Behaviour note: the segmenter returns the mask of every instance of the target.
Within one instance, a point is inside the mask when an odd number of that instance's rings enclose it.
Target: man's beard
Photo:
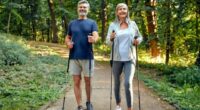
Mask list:
[[[79,16],[87,16],[88,13],[86,12],[79,12]]]

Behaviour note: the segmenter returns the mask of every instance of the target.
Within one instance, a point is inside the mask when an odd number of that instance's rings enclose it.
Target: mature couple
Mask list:
[[[113,45],[112,47],[113,53],[112,57],[113,61],[112,68],[114,79],[114,90],[116,102],[116,110],[122,110],[120,104],[121,100],[120,93],[120,77],[123,70],[124,76],[125,82],[124,82],[126,98],[127,106],[127,110],[133,110],[132,103],[133,105],[133,95],[132,82],[135,70],[136,54],[135,45],[137,45],[142,41],[142,37],[139,32],[138,28],[135,22],[130,20],[129,13],[127,5],[123,3],[119,3],[116,7],[115,14],[116,16],[115,20],[111,23],[109,27],[106,41],[108,45]],[[70,51],[69,73],[73,76],[74,86],[74,92],[78,107],[77,106],[77,110],[83,110],[81,99],[81,74],[85,75],[84,76],[86,91],[87,100],[86,104],[87,110],[94,110],[91,101],[91,81],[94,71],[94,59],[93,55],[92,44],[96,42],[98,38],[97,26],[96,22],[86,17],[88,13],[90,6],[87,0],[79,0],[77,10],[78,14],[78,18],[70,22],[68,28],[68,32],[66,37],[65,42]],[[137,39],[133,38],[138,35]]]

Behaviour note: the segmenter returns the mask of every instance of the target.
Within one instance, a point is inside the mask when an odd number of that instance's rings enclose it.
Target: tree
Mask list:
[[[67,19],[65,11],[60,11],[62,12],[62,16],[61,14],[62,18],[61,17],[62,21],[62,26],[65,31],[67,31],[67,26],[68,22],[67,24]],[[64,10],[63,1],[64,0],[59,0],[60,6],[63,10]]]
[[[164,35],[166,38],[166,55],[165,64],[168,64],[169,62],[169,57],[171,45],[171,29],[170,31],[171,23],[171,4],[170,6],[171,2],[172,1],[168,0],[166,2],[166,10],[169,10],[167,12],[166,25],[166,29],[165,27],[166,33],[165,31]]]
[[[21,8],[21,5],[17,3],[15,3],[11,1],[12,2],[5,2],[5,11],[9,12],[8,16],[7,27],[7,31],[5,32],[10,33],[10,27],[12,18],[11,18],[13,14],[15,17],[16,22],[21,22],[22,21],[22,17],[21,16],[18,12],[18,11],[16,10]]]
[[[154,57],[156,61],[160,56],[160,48],[158,44],[158,37],[156,33],[157,22],[156,9],[155,11],[156,5],[156,0],[147,0],[146,2],[146,6],[148,9],[146,12],[147,16],[146,14],[147,18],[148,28],[149,38],[150,36],[149,41],[149,43],[151,51],[151,55],[154,60]]]
[[[101,13],[101,18],[102,28],[101,26],[102,33],[101,31],[102,42],[106,41],[105,40],[105,36],[106,38],[105,33],[105,31],[106,27],[105,29],[106,25],[106,21],[107,17],[106,12],[106,1],[104,0],[102,0],[101,5],[101,10],[102,8]]]
[[[32,32],[32,36],[33,40],[37,41],[36,40],[36,23],[37,15],[37,11],[38,7],[37,2],[36,0],[32,1],[34,0],[30,0],[29,3],[30,10],[31,20]]]
[[[199,27],[199,22],[200,8],[200,1],[198,0],[196,0],[196,33],[197,41],[196,39],[197,43],[197,50],[199,50],[198,55],[196,59],[196,60],[195,64],[199,66],[200,68],[200,43],[199,30],[198,25]]]
[[[58,30],[56,24],[56,19],[54,9],[54,4],[53,0],[47,0],[49,7],[49,9],[51,17],[51,26],[53,33],[53,37],[52,42],[54,43],[58,43],[58,39],[57,32]]]

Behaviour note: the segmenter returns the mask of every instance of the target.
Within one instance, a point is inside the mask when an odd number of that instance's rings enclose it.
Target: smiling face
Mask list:
[[[120,19],[121,20],[126,18],[128,15],[128,8],[125,4],[121,4],[117,6],[116,10],[116,14],[119,20]]]
[[[89,5],[85,3],[81,3],[83,4],[79,4],[78,7],[77,12],[78,10],[78,15],[83,17],[86,16],[87,16],[89,9]]]

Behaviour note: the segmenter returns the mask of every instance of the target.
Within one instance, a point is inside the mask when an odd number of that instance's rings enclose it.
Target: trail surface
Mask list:
[[[93,83],[92,96],[92,101],[94,108],[94,110],[110,110],[110,101],[111,81],[111,69],[108,63],[104,62],[96,61],[95,64],[95,74],[93,78],[92,85]],[[141,105],[141,110],[175,110],[175,108],[166,102],[161,100],[152,90],[146,87],[142,81],[140,81],[140,85]],[[75,97],[73,92],[73,88],[68,88],[68,90],[65,95],[66,99],[64,104],[65,106],[65,110],[76,110],[76,106],[77,108]],[[57,53],[63,57],[67,57],[68,55],[67,49],[63,46],[58,45],[56,44],[44,43],[40,43],[30,42],[31,46],[42,45],[47,46]],[[62,110],[63,101],[63,97],[61,97],[61,98],[54,102],[55,103],[50,103],[40,108],[42,109],[39,110]],[[138,107],[138,91],[136,75],[135,76],[133,81],[134,101],[134,110],[139,110]],[[121,92],[122,102],[122,106],[123,110],[127,109],[126,105],[124,89],[123,85],[124,81],[122,77]],[[86,97],[85,90],[84,81],[82,79],[82,103],[85,108],[85,106]],[[112,110],[114,110],[116,105],[115,103],[114,92],[112,91],[113,96],[112,97]],[[102,58],[98,56],[97,56],[96,58]]]

